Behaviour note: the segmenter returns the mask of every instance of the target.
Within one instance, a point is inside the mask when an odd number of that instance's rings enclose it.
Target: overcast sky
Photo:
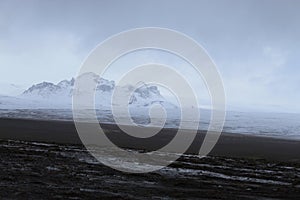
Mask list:
[[[81,64],[90,51],[99,43],[108,37],[121,31],[134,28],[152,26],[170,28],[184,33],[192,37],[204,47],[217,65],[223,79],[229,104],[254,105],[277,105],[283,108],[300,111],[300,60],[300,38],[300,0],[256,0],[234,1],[228,0],[190,1],[186,0],[178,1],[174,0],[166,1],[158,0],[146,1],[138,0],[134,1],[128,0],[87,1],[39,0],[18,0],[0,0],[0,82],[12,83],[26,87],[38,82],[47,81],[56,82],[76,76]]]

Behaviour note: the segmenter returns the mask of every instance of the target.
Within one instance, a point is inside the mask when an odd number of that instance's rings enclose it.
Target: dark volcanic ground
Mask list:
[[[268,162],[261,160],[232,159],[216,157],[209,157],[202,159],[195,156],[184,156],[170,166],[156,172],[145,174],[128,174],[113,170],[99,163],[89,155],[83,147],[78,145],[63,145],[3,140],[0,143],[0,157],[1,161],[0,170],[0,199],[7,199],[130,199],[171,199],[175,198],[186,199],[273,199],[300,199],[300,164]]]

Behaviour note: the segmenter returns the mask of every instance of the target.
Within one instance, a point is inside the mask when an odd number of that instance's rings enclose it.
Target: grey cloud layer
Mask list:
[[[54,82],[74,76],[79,68],[82,61],[95,46],[110,35],[132,28],[148,26],[158,26],[178,30],[192,37],[205,47],[218,66],[223,77],[228,99],[230,103],[251,104],[275,104],[292,109],[296,105],[300,100],[299,90],[300,80],[300,68],[298,58],[300,54],[299,45],[300,26],[299,17],[300,1],[288,0],[221,1],[217,0],[209,1],[110,1],[18,1],[0,0],[0,78],[2,82],[10,82],[27,86],[44,80]]]

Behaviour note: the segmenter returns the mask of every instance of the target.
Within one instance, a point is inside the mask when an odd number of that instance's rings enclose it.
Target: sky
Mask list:
[[[77,74],[83,61],[98,44],[110,36],[129,29],[145,27],[162,27],[176,30],[191,37],[204,47],[217,66],[223,80],[228,104],[235,106],[253,106],[259,108],[267,107],[295,112],[300,112],[300,86],[300,63],[299,59],[300,35],[300,0],[209,0],[205,1],[197,0],[193,1],[189,0],[154,0],[150,1],[138,0],[97,0],[93,1],[74,0],[70,1],[64,0],[0,0],[0,84],[8,85],[12,83],[23,88],[27,88],[33,84],[45,81],[56,83],[64,79],[69,79]],[[168,60],[161,57],[165,54],[143,52],[149,60]],[[116,76],[118,70],[111,70],[111,77]],[[182,66],[179,61],[175,64],[180,70]]]

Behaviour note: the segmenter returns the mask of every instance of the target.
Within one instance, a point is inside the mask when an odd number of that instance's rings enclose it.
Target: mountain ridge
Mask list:
[[[4,108],[8,104],[9,109],[10,107],[25,108],[71,108],[72,106],[72,99],[73,93],[75,89],[75,79],[71,78],[70,80],[63,80],[57,83],[57,84],[50,82],[45,81],[40,83],[34,84],[23,92],[22,94],[10,98],[6,98],[4,102],[0,100],[0,105]],[[95,74],[91,73],[87,73],[83,75],[80,75],[93,81],[94,81],[96,86],[95,91],[95,105],[105,107],[109,107],[111,103],[112,95],[115,88],[117,87],[123,91],[127,94],[130,93],[130,99],[127,105],[134,107],[148,107],[156,103],[173,107],[178,107],[167,101],[160,92],[157,86],[150,85],[140,82],[136,85],[130,85],[119,87],[121,86],[116,86],[115,81],[105,79]],[[11,99],[12,102],[8,101]]]

